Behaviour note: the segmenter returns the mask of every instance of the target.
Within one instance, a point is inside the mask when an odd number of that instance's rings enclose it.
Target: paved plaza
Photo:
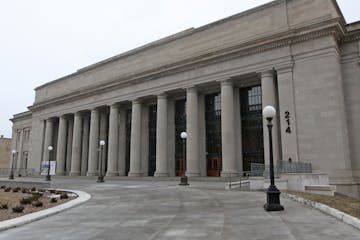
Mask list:
[[[27,239],[72,239],[76,240],[85,239],[133,239],[137,240],[146,239],[205,239],[209,240],[216,239],[228,240],[233,239],[265,239],[278,240],[293,239],[356,240],[360,239],[360,231],[316,210],[287,199],[281,199],[286,211],[278,212],[265,212],[262,207],[265,201],[265,192],[248,192],[235,190],[229,191],[224,190],[224,182],[192,182],[189,187],[179,186],[177,181],[114,180],[108,180],[104,183],[97,183],[92,179],[62,179],[52,180],[52,186],[58,188],[75,189],[87,192],[93,196],[89,201],[81,205],[58,214],[20,227],[0,232],[0,239],[22,240]]]

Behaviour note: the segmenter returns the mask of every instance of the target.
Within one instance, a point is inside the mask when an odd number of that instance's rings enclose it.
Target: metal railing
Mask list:
[[[275,177],[278,177],[279,173],[312,173],[312,167],[311,163],[298,162],[280,161],[274,167],[274,171]],[[269,165],[267,165],[256,163],[251,163],[251,172],[255,172],[260,174],[257,176],[263,176],[268,177],[269,175]]]
[[[29,176],[33,176],[35,172],[35,169],[29,168],[14,168],[13,171],[15,177],[22,177]],[[4,177],[5,176],[9,176],[10,174],[11,169],[9,168],[0,168],[0,176]]]

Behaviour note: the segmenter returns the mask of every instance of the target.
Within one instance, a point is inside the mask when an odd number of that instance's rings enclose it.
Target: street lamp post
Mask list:
[[[48,146],[49,155],[48,164],[48,171],[46,177],[46,181],[51,181],[50,168],[51,167],[50,162],[50,158],[51,154],[50,154],[53,149],[53,146],[49,145],[51,146]]]
[[[179,185],[185,186],[189,185],[188,182],[188,178],[185,173],[186,169],[186,143],[187,133],[185,132],[181,132],[180,136],[183,141],[183,157],[182,172],[182,176],[181,176]]]
[[[284,208],[280,203],[280,192],[275,185],[274,174],[273,156],[272,131],[273,123],[272,125],[272,120],[275,116],[276,115],[276,111],[274,107],[270,106],[266,106],[263,110],[263,116],[266,117],[269,136],[269,146],[270,168],[270,185],[266,192],[267,194],[267,202],[264,206],[265,211],[279,211],[284,210]]]
[[[12,159],[11,168],[10,172],[9,179],[14,179],[14,166],[13,166],[14,164],[16,151],[14,150],[12,150]]]
[[[102,165],[103,151],[105,143],[105,141],[104,140],[100,140],[99,144],[100,146],[100,161],[99,172],[97,182],[102,183],[100,182],[104,182],[104,177],[102,173]]]

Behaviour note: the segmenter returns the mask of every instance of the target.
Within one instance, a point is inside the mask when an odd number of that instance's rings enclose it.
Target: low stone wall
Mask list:
[[[33,180],[18,180],[0,179],[0,186],[12,187],[12,188],[16,187],[25,188],[30,188],[34,187],[39,188],[50,188],[50,183],[46,181],[37,180],[39,181]]]

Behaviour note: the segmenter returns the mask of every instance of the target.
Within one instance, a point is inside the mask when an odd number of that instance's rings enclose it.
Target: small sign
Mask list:
[[[41,164],[41,170],[40,168],[41,175],[47,175],[48,173],[49,161],[42,161]],[[50,161],[50,175],[55,175],[56,163],[56,161]]]

